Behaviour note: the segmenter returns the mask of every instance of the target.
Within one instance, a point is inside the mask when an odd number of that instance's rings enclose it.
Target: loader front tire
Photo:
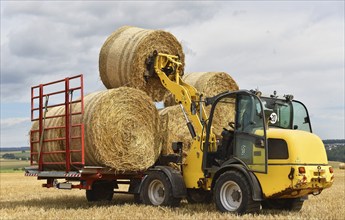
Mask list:
[[[249,213],[255,213],[260,211],[260,203],[255,201],[252,199],[251,188],[248,181],[244,175],[237,171],[225,171],[217,180],[214,189],[214,199],[218,210],[222,212],[232,212],[240,214]]]
[[[153,172],[149,172],[145,180],[143,187],[141,196],[143,203],[147,205],[162,206],[168,206],[175,207],[179,206],[181,198],[174,198],[173,196],[172,185],[168,177],[163,173],[159,171],[151,171]]]

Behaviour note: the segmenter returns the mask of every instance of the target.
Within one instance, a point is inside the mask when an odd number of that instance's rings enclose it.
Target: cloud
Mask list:
[[[12,147],[29,146],[29,137],[30,123],[30,119],[28,118],[8,118],[4,119],[1,119],[1,138],[0,147]]]
[[[30,102],[30,86],[78,74],[84,73],[85,93],[105,89],[99,77],[98,68],[98,57],[100,49],[109,34],[121,26],[130,25],[151,29],[162,29],[172,32],[183,45],[186,56],[186,72],[213,71],[226,71],[238,82],[241,89],[252,89],[257,87],[265,93],[271,93],[276,89],[280,95],[290,93],[306,104],[312,116],[312,123],[315,132],[323,138],[344,138],[344,111],[344,1],[322,2],[231,2],[194,2],[172,1],[161,4],[148,1],[143,2],[93,1],[83,2],[73,1],[68,3],[56,1],[34,2],[6,2],[1,2],[1,103]],[[17,124],[5,128],[14,131]],[[337,126],[333,129],[324,123]],[[28,133],[23,130],[22,136]],[[331,113],[332,117],[327,117]]]
[[[1,128],[6,128],[17,125],[27,122],[31,121],[30,120],[29,118],[7,118],[5,119],[1,119]]]
[[[171,30],[194,52],[192,56],[187,56],[186,72],[213,71],[224,71],[229,73],[238,83],[241,89],[249,89],[258,88],[266,94],[277,90],[279,94],[294,94],[295,98],[306,104],[312,116],[312,122],[315,132],[323,138],[344,138],[344,25],[344,12],[339,9],[339,5],[332,5],[316,4],[309,7],[295,7],[293,11],[291,7],[279,8],[276,4],[272,11],[269,7],[226,7],[212,19],[206,21],[199,25],[192,25],[177,27]],[[337,117],[328,117],[328,124],[336,125],[337,129],[325,129],[323,116],[331,114]],[[335,106],[341,107],[335,110]]]
[[[109,34],[121,26],[126,25],[132,25],[146,28],[163,29],[188,23],[193,23],[211,18],[218,9],[207,2],[201,4],[190,2],[185,3],[181,2],[177,3],[172,2],[157,5],[157,2],[131,2],[127,3],[119,2],[71,2],[67,5],[63,2],[23,2],[19,3],[13,2],[4,2],[2,7],[1,52],[2,61],[1,66],[2,102],[10,102],[14,99],[19,99],[24,102],[29,99],[28,90],[18,90],[18,88],[27,85],[31,86],[40,83],[80,73],[84,73],[88,79],[98,84],[87,83],[86,90],[105,89],[98,77],[98,55],[101,47]]]

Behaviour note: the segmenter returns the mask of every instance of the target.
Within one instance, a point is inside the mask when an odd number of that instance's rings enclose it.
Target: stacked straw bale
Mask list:
[[[76,115],[71,118],[74,125],[83,122],[85,127],[85,164],[105,166],[112,168],[116,171],[135,171],[144,170],[153,165],[157,159],[161,151],[159,127],[159,117],[157,109],[151,99],[142,91],[132,88],[121,87],[121,88],[107,90],[90,94],[84,97],[84,106],[85,112],[83,117]],[[76,149],[80,148],[80,141],[74,138],[71,143],[71,148]],[[80,154],[72,153],[72,161],[76,162],[81,160]],[[79,128],[72,128],[72,136],[79,136],[80,132]],[[80,104],[76,104],[72,106],[72,111],[76,112],[80,111]],[[62,143],[60,146],[48,146],[51,148],[62,148],[66,145]],[[57,167],[49,167],[53,170]],[[56,159],[51,158],[53,162]],[[58,136],[62,134],[55,134]]]
[[[191,145],[192,139],[190,136],[183,114],[179,106],[176,106],[176,102],[171,94],[165,97],[164,103],[167,107],[159,112],[162,123],[164,138],[162,153],[172,153],[172,142],[182,141],[184,145],[184,150],[188,151]],[[225,91],[232,91],[240,89],[237,84],[231,76],[223,72],[203,72],[201,73],[191,73],[184,76],[183,80],[187,83],[193,86],[206,97],[210,97]],[[228,123],[234,121],[235,111],[235,104],[226,104],[218,103],[213,120],[213,130],[217,137],[220,137],[223,128],[229,128]],[[210,112],[211,106],[207,106],[206,110],[207,116]]]
[[[196,88],[198,92],[202,93],[205,97],[211,97],[223,92],[228,91],[234,91],[239,89],[239,88],[235,80],[228,74],[224,72],[193,72],[195,73],[190,73],[183,76],[182,79],[187,83],[191,85]],[[172,106],[177,104],[172,94],[170,93],[166,93],[164,99],[164,107]]]
[[[101,80],[108,89],[124,86],[137,88],[146,92],[155,101],[162,101],[167,90],[161,85],[159,78],[155,76],[145,81],[144,76],[146,70],[145,59],[155,50],[160,52],[179,56],[184,65],[184,54],[181,45],[173,35],[168,32],[157,30],[150,30],[127,26],[124,26],[112,33],[107,39],[101,49],[99,60],[99,68]]]
[[[159,111],[160,118],[161,122],[162,146],[162,154],[173,154],[172,146],[171,148],[173,142],[183,142],[183,151],[188,152],[191,146],[192,138],[186,125],[186,121],[185,120],[181,109],[179,105],[170,106],[163,109]]]

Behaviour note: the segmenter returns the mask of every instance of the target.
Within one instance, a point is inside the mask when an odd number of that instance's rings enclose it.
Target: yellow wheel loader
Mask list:
[[[159,167],[154,173],[148,172],[144,186],[149,187],[141,195],[143,200],[146,204],[161,205],[176,205],[176,191],[185,191],[189,202],[209,202],[213,198],[218,209],[223,212],[234,212],[239,213],[256,212],[263,208],[274,208],[292,210],[300,210],[308,195],[315,195],[320,194],[322,190],[331,186],[333,182],[333,168],[328,165],[326,151],[320,138],[312,134],[308,111],[301,102],[294,101],[292,95],[287,95],[279,99],[276,94],[265,97],[259,92],[242,90],[231,92],[225,92],[216,96],[204,98],[196,89],[182,80],[181,64],[177,56],[154,52],[147,60],[147,72],[146,77],[158,76],[163,84],[175,97],[177,103],[179,103],[184,114],[188,128],[193,139],[193,144],[185,160],[181,165],[181,171],[173,175],[167,175],[166,179],[170,179],[170,185],[165,183],[164,178],[151,177],[162,171]],[[235,115],[228,118],[233,118],[224,129],[220,137],[216,137],[212,129],[213,120],[218,108],[224,107],[224,105],[232,105],[235,109]],[[177,142],[173,147],[176,152],[182,152],[181,143]],[[206,115],[204,105],[212,105],[210,114]],[[165,157],[165,163],[174,161],[173,155]],[[176,175],[181,178],[168,177]],[[171,202],[166,198],[171,196]],[[177,161],[181,162],[181,156]]]

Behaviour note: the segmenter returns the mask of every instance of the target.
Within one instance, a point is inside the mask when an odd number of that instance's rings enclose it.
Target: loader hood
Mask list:
[[[281,139],[285,141],[287,145],[288,156],[284,159],[284,163],[295,164],[305,164],[303,165],[312,164],[320,164],[327,165],[328,163],[326,151],[324,145],[322,141],[319,137],[314,134],[305,131],[297,130],[280,129],[276,128],[271,128],[267,130],[267,139]],[[270,163],[282,163],[282,159],[269,159]],[[268,151],[272,151],[276,149],[274,144],[269,144]]]

